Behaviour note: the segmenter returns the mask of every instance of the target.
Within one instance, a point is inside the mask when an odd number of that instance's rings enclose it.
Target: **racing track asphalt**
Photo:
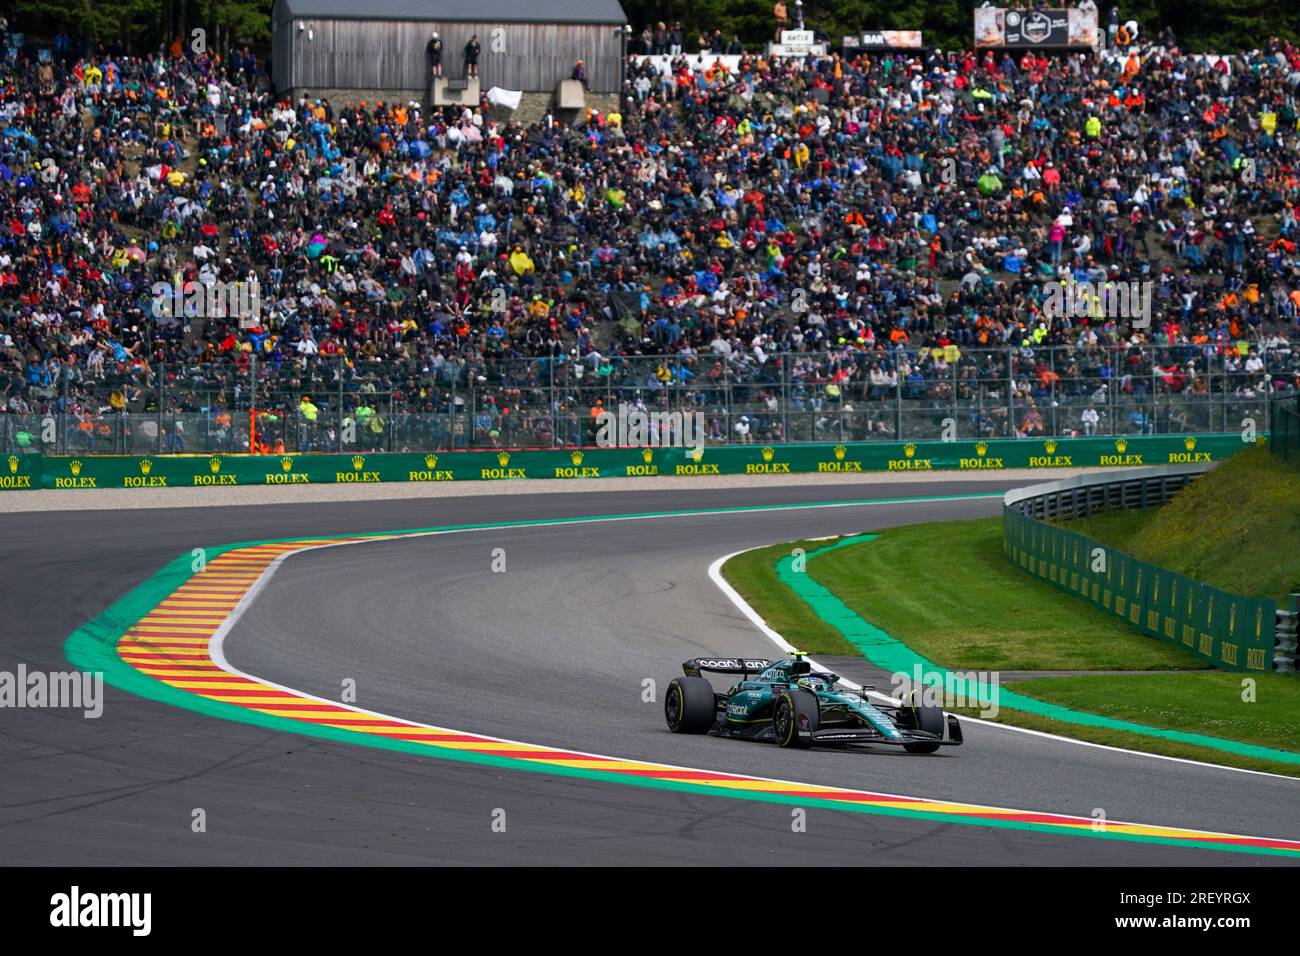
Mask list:
[[[772,746],[667,734],[658,704],[641,704],[641,679],[655,678],[661,691],[686,658],[705,651],[772,656],[774,649],[708,580],[707,565],[729,551],[797,538],[996,513],[996,500],[988,499],[494,530],[325,549],[289,558],[225,641],[231,663],[260,677],[337,700],[342,679],[355,678],[362,707],[459,729],[608,754],[802,781],[1088,816],[1099,806],[1112,818],[1295,839],[1300,825],[1284,808],[1294,804],[1300,783],[1118,753],[968,724],[965,746],[930,758],[876,751],[790,753]],[[340,744],[210,718],[108,688],[104,716],[93,721],[63,710],[0,710],[0,864],[754,864],[781,858],[864,864],[1260,864],[1272,858],[810,809],[805,833],[792,833],[790,807],[500,769]],[[0,518],[0,668],[63,669],[65,637],[181,551],[233,541],[494,521],[1002,491],[1009,483],[937,482],[880,486],[615,492],[122,512],[59,512]],[[507,572],[490,572],[491,550],[505,548]],[[191,833],[191,813],[206,810],[207,833]],[[504,835],[489,827],[497,807],[508,814]],[[937,583],[935,600],[961,600]]]

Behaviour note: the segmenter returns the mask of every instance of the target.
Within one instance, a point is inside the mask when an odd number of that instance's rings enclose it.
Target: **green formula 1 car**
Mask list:
[[[706,734],[778,743],[782,747],[808,748],[814,745],[844,746],[870,744],[896,745],[911,753],[933,753],[942,746],[962,744],[962,731],[956,716],[946,714],[938,707],[911,704],[907,699],[900,706],[872,703],[866,689],[852,690],[838,686],[839,675],[814,671],[802,653],[795,653],[791,658],[777,661],[748,658],[698,657],[683,663],[684,677],[672,679],[665,697],[665,719],[671,732]],[[704,673],[734,674],[742,677],[725,693],[717,693]]]

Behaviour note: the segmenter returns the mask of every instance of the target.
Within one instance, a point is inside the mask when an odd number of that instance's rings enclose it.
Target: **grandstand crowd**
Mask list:
[[[853,437],[897,437],[902,399],[924,410],[963,409],[962,433],[1035,436],[1097,430],[1140,431],[1175,429],[1199,400],[1292,394],[1300,381],[1300,352],[1289,345],[1300,322],[1296,158],[1300,48],[1276,40],[1220,58],[1185,55],[1170,45],[1114,55],[958,50],[773,59],[747,52],[731,67],[631,57],[619,109],[520,125],[499,108],[432,110],[412,101],[343,104],[275,96],[263,63],[245,49],[195,55],[179,43],[141,57],[55,40],[50,57],[0,41],[0,272],[0,397],[9,445],[39,446],[38,417],[58,412],[88,437],[109,435],[113,414],[161,411],[219,418],[233,442],[248,401],[268,409],[268,422],[311,424],[304,448],[326,446],[310,409],[334,408],[384,433],[384,416],[462,412],[471,423],[386,439],[400,446],[582,441],[559,426],[557,407],[582,416],[597,395],[710,409],[710,440],[785,440],[843,436],[846,405]],[[1078,315],[1048,314],[1046,282],[1153,283],[1151,325],[1108,314],[1099,295]],[[261,305],[254,316],[159,314],[156,288],[257,281]],[[1156,423],[1152,408],[1161,398],[1183,417]],[[1125,395],[1125,416],[1107,425],[1103,409]],[[788,412],[793,402],[809,425],[792,435]],[[173,427],[165,449],[186,447]]]

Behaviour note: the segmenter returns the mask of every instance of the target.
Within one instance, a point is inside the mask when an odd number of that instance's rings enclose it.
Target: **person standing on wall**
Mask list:
[[[429,87],[428,94],[430,103],[434,103],[434,87],[436,83],[436,79],[442,76],[442,42],[436,30],[426,45],[426,56],[429,72]]]
[[[434,31],[426,46],[426,54],[432,77],[442,77],[442,57],[443,45],[438,33]]]
[[[773,9],[773,13],[776,27],[774,40],[779,43],[781,39],[781,33],[788,28],[788,12],[784,0],[776,0]]]
[[[464,48],[465,74],[468,77],[478,77],[478,60],[481,49],[481,46],[475,33],[467,43]]]

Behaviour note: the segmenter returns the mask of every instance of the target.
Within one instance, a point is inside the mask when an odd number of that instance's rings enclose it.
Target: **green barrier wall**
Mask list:
[[[1276,621],[1276,602],[1229,593],[1124,554],[1085,535],[1028,517],[1010,507],[1004,507],[1004,554],[1029,573],[1121,619],[1140,631],[1166,642],[1176,644],[1223,669],[1246,671],[1271,671]]]
[[[580,480],[613,477],[694,476],[718,475],[999,470],[1110,466],[1123,467],[1219,460],[1244,447],[1238,433],[1195,436],[1139,436],[1128,438],[887,443],[709,446],[694,457],[681,448],[638,448],[563,450],[465,451],[429,453],[298,454],[259,456],[235,455],[77,456],[11,455],[0,461],[0,490],[181,487],[253,484],[407,482],[556,478]]]

